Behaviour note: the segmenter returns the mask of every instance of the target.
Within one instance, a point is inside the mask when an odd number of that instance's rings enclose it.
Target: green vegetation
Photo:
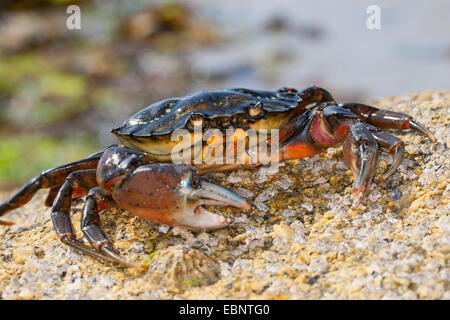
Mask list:
[[[0,95],[19,97],[19,102],[3,109],[0,113],[0,119],[23,125],[28,123],[35,124],[49,124],[66,119],[70,119],[71,116],[85,110],[88,106],[85,100],[87,92],[86,87],[86,80],[83,75],[66,72],[53,66],[42,57],[35,54],[28,53],[9,57],[0,60]],[[24,110],[17,110],[19,108]]]
[[[31,77],[37,77],[41,74],[50,69],[50,65],[41,57],[35,54],[29,53],[7,57],[0,59],[0,93],[12,93],[19,88],[19,84],[24,80]]]
[[[39,80],[39,83],[43,96],[52,96],[70,99],[79,99],[84,95],[86,90],[85,81],[83,77],[79,75],[59,72],[52,72],[41,76]]]
[[[178,53],[190,49],[192,45],[212,42],[212,30],[208,24],[198,19],[188,5],[172,1],[161,3],[133,3],[124,1],[119,12],[104,4],[90,6],[90,0],[36,0],[21,2],[7,1],[5,9],[9,18],[1,22],[0,61],[0,188],[9,190],[16,187],[43,170],[81,158],[100,149],[98,126],[107,130],[137,111],[137,107],[185,90],[191,83],[185,82],[188,68],[178,63]],[[83,28],[83,32],[75,30],[68,32],[64,22],[65,10],[60,6],[83,3],[83,16],[101,23]],[[167,60],[172,67],[166,70],[157,66]],[[163,52],[155,53],[162,47],[167,55],[160,61]]]
[[[183,281],[183,285],[185,285],[187,287],[196,287],[201,286],[201,283],[199,279],[197,278],[199,277],[192,277],[194,278],[190,281],[187,280]]]
[[[144,264],[148,264],[156,254],[158,251],[156,250],[149,254],[144,262]]]
[[[99,150],[99,147],[94,143],[92,139],[81,135],[65,139],[58,139],[47,136],[26,134],[16,137],[0,135],[0,183],[4,185],[19,184],[39,174],[43,170],[77,160]]]

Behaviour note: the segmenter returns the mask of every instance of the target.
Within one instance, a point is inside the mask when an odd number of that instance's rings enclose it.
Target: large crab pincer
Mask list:
[[[117,205],[144,219],[154,222],[194,229],[203,229],[214,230],[229,225],[233,220],[207,211],[202,205],[232,206],[246,210],[250,208],[248,202],[233,192],[217,184],[209,182],[199,177],[195,168],[182,165],[163,163],[148,163],[144,153],[118,147],[110,147],[106,151],[75,163],[53,169],[32,180],[9,201],[0,207],[0,212],[19,206],[21,202],[26,201],[39,188],[57,185],[59,190],[56,194],[50,191],[49,196],[53,202],[51,216],[56,232],[62,242],[94,257],[136,267],[146,267],[143,265],[129,262],[120,257],[100,227],[99,212]],[[81,229],[93,248],[76,239],[70,216],[72,199],[87,194],[81,221]],[[98,169],[83,169],[74,171],[64,176],[75,167],[88,167],[93,160],[98,161]]]
[[[61,241],[91,256],[132,266],[143,266],[128,262],[120,257],[100,227],[100,212],[113,206],[119,206],[140,217],[153,222],[193,229],[203,229],[212,230],[225,227],[233,220],[207,211],[202,205],[233,206],[244,210],[251,208],[247,201],[226,188],[198,177],[206,172],[254,168],[264,164],[258,157],[256,163],[246,154],[235,158],[225,155],[222,163],[197,162],[182,164],[171,163],[174,149],[179,141],[171,136],[178,130],[185,130],[189,139],[182,146],[183,151],[194,151],[193,156],[207,154],[214,141],[224,141],[223,151],[228,149],[226,135],[229,129],[234,128],[238,138],[248,149],[250,145],[248,133],[252,130],[259,136],[257,150],[266,142],[270,147],[277,145],[280,149],[270,155],[278,161],[304,158],[323,152],[328,148],[343,145],[344,158],[354,177],[353,203],[352,208],[358,207],[373,182],[379,151],[393,155],[392,165],[377,181],[383,181],[393,174],[401,163],[405,152],[405,142],[383,130],[388,129],[412,129],[425,135],[432,141],[437,142],[432,133],[406,114],[385,110],[362,104],[348,103],[338,104],[326,89],[313,86],[300,91],[284,88],[274,91],[254,90],[239,88],[200,92],[184,97],[164,100],[151,105],[131,117],[120,126],[112,131],[124,145],[114,146],[81,160],[45,171],[28,182],[7,201],[0,205],[0,216],[27,203],[39,189],[50,188],[45,204],[52,207],[51,215],[55,230]],[[91,247],[76,238],[70,217],[72,199],[87,195],[81,222],[81,228]],[[217,140],[200,138],[193,124],[200,124],[200,133],[211,128],[219,135]],[[7,221],[0,221],[0,224],[9,225]],[[271,130],[271,135],[266,135],[267,130]]]
[[[147,163],[143,153],[122,148],[111,147],[105,151],[99,161],[99,169],[79,171],[71,174],[61,188],[53,204],[52,217],[58,235],[62,241],[87,253],[94,256],[99,254],[115,261],[130,265],[134,265],[123,260],[115,251],[112,244],[101,230],[99,223],[99,211],[103,210],[116,204],[142,218],[158,223],[181,226],[192,229],[207,229],[212,230],[230,225],[231,220],[205,210],[202,205],[234,206],[243,209],[249,209],[250,205],[246,201],[229,190],[216,184],[208,182],[198,176],[195,168],[180,165],[160,163]],[[80,243],[75,237],[69,215],[71,199],[75,189],[88,192],[82,218],[82,231],[96,251]]]

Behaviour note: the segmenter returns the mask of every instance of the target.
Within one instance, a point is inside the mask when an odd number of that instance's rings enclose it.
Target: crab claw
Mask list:
[[[230,206],[246,210],[250,209],[250,204],[244,199],[228,189],[216,184],[208,182],[199,178],[194,184],[194,186],[187,196],[187,200],[188,204],[186,209],[177,215],[177,224],[184,226],[191,229],[204,229],[213,230],[225,227],[232,223],[233,220],[210,212],[203,208],[202,205]]]
[[[356,209],[367,192],[372,182],[376,167],[377,159],[377,143],[373,136],[363,123],[358,122],[350,125],[348,134],[343,147],[345,161],[352,172],[355,180],[354,188],[352,193],[353,199],[352,209]]]
[[[120,206],[138,216],[155,223],[162,223],[173,226],[179,226],[197,230],[205,229],[212,230],[228,226],[234,221],[203,209],[202,205],[232,206],[245,210],[250,208],[249,202],[228,189],[214,183],[208,182],[198,176],[195,168],[181,165],[157,163],[142,166],[125,176],[117,187],[113,188],[113,197]]]
[[[231,206],[246,210],[250,209],[250,204],[243,198],[228,189],[216,184],[208,182],[200,178],[188,199],[192,200],[197,201],[197,205],[210,205],[227,206]]]

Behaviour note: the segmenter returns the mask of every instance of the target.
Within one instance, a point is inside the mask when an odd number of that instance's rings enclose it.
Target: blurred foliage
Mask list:
[[[77,5],[89,2],[90,0],[2,0],[0,3],[0,8],[4,10],[19,10],[40,9],[44,9],[49,6],[66,5],[77,4]]]
[[[41,171],[76,160],[98,151],[98,147],[87,135],[79,135],[72,137],[63,139],[48,137],[50,136],[32,134],[34,135],[9,136],[0,135],[1,144],[0,145],[0,179],[1,185],[6,186],[15,185],[20,181],[24,181],[34,176],[38,175]]]
[[[72,74],[63,73],[55,72],[44,74],[39,80],[40,88],[44,96],[50,96],[61,97],[69,99],[79,99],[85,92],[85,85],[84,78],[78,75]]]
[[[0,61],[0,93],[9,93],[13,94],[15,89],[19,89],[20,82],[30,77],[37,77],[44,71],[49,69],[50,65],[38,55],[27,53],[26,54],[7,57],[2,58]]]
[[[186,3],[175,1],[162,1],[110,2],[106,0],[90,1],[42,0],[0,0],[0,111],[0,189],[19,184],[36,175],[42,170],[81,158],[116,141],[108,130],[149,103],[188,91],[190,70],[185,58],[188,51],[215,42],[218,38],[212,26],[198,17]],[[65,24],[67,4],[80,4],[82,17],[82,30],[68,30]]]
[[[128,39],[137,43],[154,46],[155,49],[166,52],[178,49],[185,50],[202,45],[210,44],[219,40],[219,36],[209,24],[197,18],[190,8],[182,3],[174,1],[167,1],[149,6],[125,18],[122,24],[121,33]]]
[[[27,122],[34,122],[42,124],[55,122],[71,116],[76,113],[80,112],[86,107],[86,103],[82,103],[86,92],[86,86],[85,79],[82,75],[62,71],[53,66],[42,57],[36,54],[27,53],[4,58],[0,62],[0,95],[8,96],[12,97],[16,96],[25,95],[33,100],[33,105],[24,113],[11,106],[8,108],[2,108],[0,115],[0,120],[7,121],[18,122],[23,125],[25,120]]]

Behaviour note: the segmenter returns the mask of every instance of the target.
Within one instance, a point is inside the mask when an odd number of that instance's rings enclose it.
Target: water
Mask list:
[[[227,41],[222,44],[192,53],[190,59],[194,69],[193,78],[197,83],[196,88],[223,86],[242,86],[260,88],[274,88],[283,86],[304,87],[312,83],[325,86],[334,92],[337,98],[361,99],[368,100],[379,97],[403,94],[416,91],[450,89],[450,2],[441,0],[423,1],[363,1],[359,0],[343,1],[260,1],[256,0],[240,1],[204,1],[198,0],[193,2],[200,13],[217,25],[226,36]],[[381,30],[369,30],[366,25],[367,16],[366,9],[371,4],[379,5],[381,12]]]

